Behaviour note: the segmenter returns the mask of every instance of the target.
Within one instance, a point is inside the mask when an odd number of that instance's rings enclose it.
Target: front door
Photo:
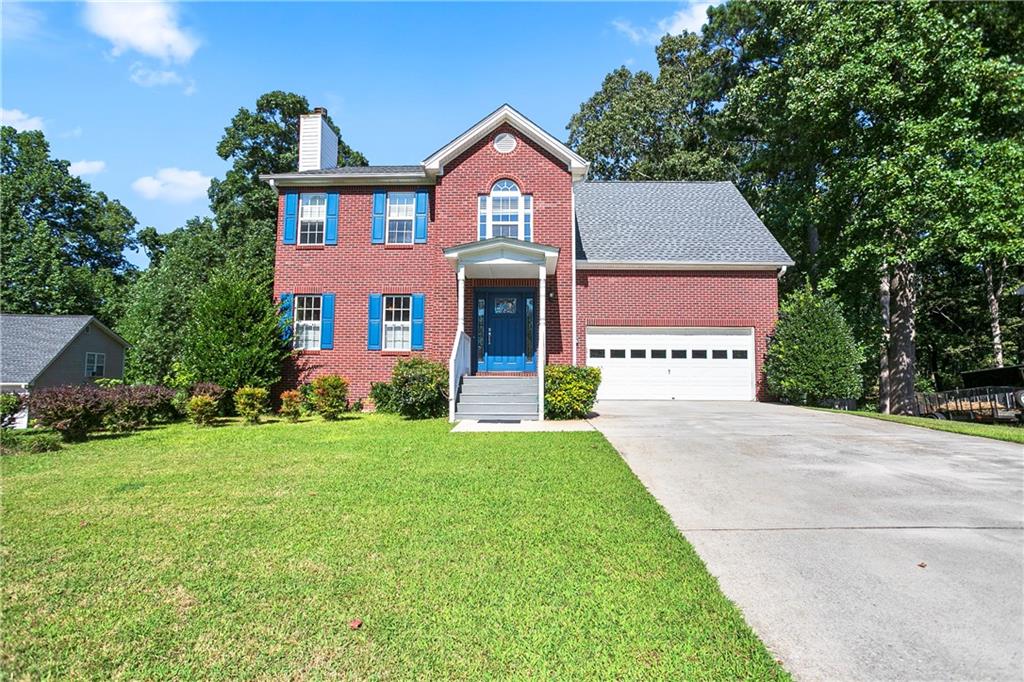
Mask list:
[[[535,368],[533,333],[534,335],[533,304],[534,298],[532,293],[510,291],[504,292],[496,291],[483,294],[479,297],[484,309],[483,322],[483,361],[478,364],[478,369],[486,371],[526,371]]]

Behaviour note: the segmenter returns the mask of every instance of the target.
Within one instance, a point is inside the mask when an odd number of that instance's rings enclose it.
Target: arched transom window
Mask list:
[[[479,196],[479,239],[486,239],[492,237],[506,237],[532,241],[532,196],[522,194],[517,184],[509,179],[498,180],[492,187],[490,194]]]

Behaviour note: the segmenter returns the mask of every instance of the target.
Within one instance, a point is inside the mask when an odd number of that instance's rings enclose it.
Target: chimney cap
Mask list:
[[[314,107],[311,113],[315,114],[319,114],[326,117],[328,114],[327,108],[319,106],[318,107]]]

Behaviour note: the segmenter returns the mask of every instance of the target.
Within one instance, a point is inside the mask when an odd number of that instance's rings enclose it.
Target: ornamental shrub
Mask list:
[[[162,386],[143,385],[133,386],[115,385],[106,390],[107,408],[104,419],[104,424],[107,429],[114,432],[128,432],[137,430],[143,426],[153,424],[161,420],[171,420],[177,415],[173,403],[175,391]]]
[[[235,411],[249,424],[255,424],[259,423],[260,417],[267,409],[267,404],[268,392],[266,388],[246,386],[236,390],[234,396],[234,403]]]
[[[24,403],[24,398],[17,393],[0,393],[0,428],[6,429],[10,428],[14,425],[16,417],[22,410]]]
[[[348,383],[345,378],[335,375],[322,375],[314,379],[310,384],[310,392],[314,408],[325,420],[336,420],[341,418],[344,413],[348,411]]]
[[[29,453],[42,453],[60,450],[62,446],[62,439],[60,435],[49,431],[29,430],[19,432],[3,428],[0,432],[0,454]]]
[[[227,392],[223,386],[213,382],[200,382],[193,385],[190,391],[190,397],[201,395],[209,396],[213,401],[217,409],[218,414],[223,415],[227,413],[227,409],[226,400]]]
[[[211,425],[215,422],[218,415],[218,411],[216,403],[209,395],[199,394],[189,399],[186,409],[186,413],[190,421],[197,426],[202,427]]]
[[[768,389],[777,396],[792,403],[816,405],[826,400],[859,398],[862,394],[860,366],[864,360],[864,355],[842,313],[840,305],[834,298],[816,295],[807,284],[805,288],[792,292],[781,303],[778,323],[769,339],[764,368]]]
[[[392,403],[398,413],[408,418],[417,419],[438,417],[446,415],[448,407],[448,370],[442,364],[419,358],[397,362],[393,370],[391,383]]]
[[[596,400],[597,392],[601,379],[599,368],[567,365],[547,365],[545,369],[544,389],[545,393],[545,417],[551,419],[583,419],[590,413]]]
[[[387,382],[371,383],[370,398],[373,402],[376,411],[383,413],[398,413],[398,406],[395,401],[394,393],[392,385]]]
[[[90,431],[98,429],[101,425],[109,403],[105,390],[92,385],[77,385],[37,389],[29,395],[29,411],[31,418],[40,424],[57,431],[66,442],[83,441]]]
[[[281,405],[278,411],[282,417],[293,423],[298,422],[302,412],[302,397],[298,390],[288,390],[281,393],[280,398]]]

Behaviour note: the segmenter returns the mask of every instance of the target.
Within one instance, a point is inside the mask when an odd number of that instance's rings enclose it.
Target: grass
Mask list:
[[[864,410],[838,410],[823,408],[815,408],[827,411],[854,415],[922,427],[942,431],[982,437],[1014,443],[1024,443],[1024,428],[1000,424],[987,424],[934,419],[930,418],[885,414]]]
[[[404,422],[394,416],[374,415],[336,423],[311,421],[198,429],[182,423],[123,437],[104,436],[52,453],[3,457],[2,666],[9,678],[262,679],[435,679],[448,678],[785,679],[786,675],[721,592],[693,550],[603,437],[596,433],[450,434],[444,421]]]

